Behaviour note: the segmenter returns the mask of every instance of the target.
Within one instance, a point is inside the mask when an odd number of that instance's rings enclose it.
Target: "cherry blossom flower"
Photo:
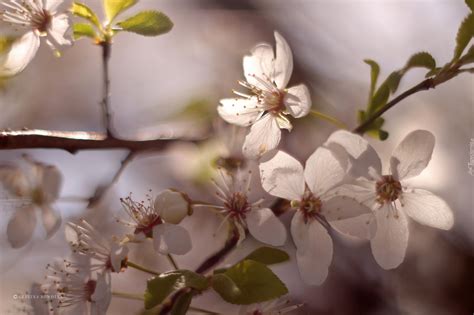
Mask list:
[[[445,201],[426,190],[410,188],[407,184],[407,180],[420,174],[427,166],[431,158],[435,142],[435,138],[429,131],[417,130],[408,134],[394,150],[390,159],[390,171],[382,176],[382,164],[375,150],[360,136],[343,131],[333,135],[328,141],[343,146],[355,164],[362,159],[372,161],[368,168],[368,178],[359,177],[354,184],[346,184],[338,188],[338,193],[355,199],[371,208],[374,212],[374,218],[377,224],[377,232],[371,240],[371,246],[373,254],[378,264],[385,269],[393,269],[400,265],[404,259],[408,242],[409,233],[407,216],[422,224],[439,229],[448,230],[453,226],[453,216],[452,211]]]
[[[289,304],[289,300],[276,299],[271,301],[247,306],[242,306],[240,309],[239,315],[275,315],[286,314],[292,312],[297,309],[303,306],[303,304]]]
[[[13,248],[20,248],[27,244],[31,238],[35,229],[37,220],[36,215],[36,207],[41,210],[43,225],[48,238],[55,234],[61,223],[61,215],[52,208],[52,204],[58,199],[60,190],[62,183],[62,175],[56,167],[31,160],[31,159],[25,156],[25,161],[24,165],[6,165],[0,166],[0,182],[6,190],[16,209],[9,222],[7,228],[7,234],[8,240]]]
[[[111,240],[107,240],[91,225],[86,221],[82,219],[80,224],[75,224],[69,221],[65,229],[65,235],[74,253],[88,256],[90,259],[94,260],[94,264],[91,265],[91,270],[98,270],[102,272],[107,271],[119,273],[126,264],[127,260],[128,250],[126,246],[117,244],[117,243]]]
[[[216,188],[216,196],[222,203],[218,205],[204,205],[218,210],[224,217],[223,224],[231,220],[239,232],[239,243],[243,241],[245,237],[247,228],[254,238],[261,242],[274,246],[282,246],[286,241],[286,229],[270,208],[262,207],[263,198],[252,202],[250,191],[252,175],[252,171],[248,171],[246,178],[242,175],[243,171],[239,170],[234,173],[228,172],[218,167],[219,180],[212,180]]]
[[[45,38],[46,42],[57,54],[56,45],[70,45],[71,41],[65,37],[70,25],[68,14],[58,14],[57,9],[63,0],[4,0],[0,5],[0,20],[17,27],[25,28],[27,32],[14,42],[9,52],[0,65],[0,74],[7,76],[15,75],[23,70],[34,57],[40,45],[40,38]]]
[[[163,254],[170,254],[183,255],[190,251],[192,246],[190,235],[186,229],[178,225],[190,212],[190,207],[188,199],[183,193],[171,190],[164,190],[153,201],[151,197],[147,196],[147,202],[142,201],[140,202],[134,201],[130,196],[121,200],[123,207],[133,222],[120,221],[134,228],[134,234],[131,239],[137,241],[152,237],[155,250]]]
[[[76,264],[65,260],[63,261],[56,260],[53,264],[47,264],[47,271],[46,282],[42,286],[43,292],[52,297],[49,301],[50,308],[50,312],[56,314],[98,315],[105,315],[112,299],[110,273],[106,272],[96,273],[98,274],[92,277],[89,263]]]
[[[258,44],[251,50],[251,54],[244,57],[243,66],[246,81],[239,81],[240,85],[250,90],[252,95],[234,91],[238,98],[221,99],[218,114],[229,123],[245,127],[251,126],[250,131],[246,137],[243,147],[243,153],[247,156],[253,158],[261,157],[264,153],[277,147],[281,137],[281,129],[292,130],[292,125],[287,117],[289,114],[295,118],[301,118],[309,113],[311,106],[311,101],[308,88],[302,84],[287,88],[286,87],[293,71],[293,59],[291,50],[287,42],[279,33],[275,31],[276,49],[275,54],[272,46],[266,43]]]
[[[291,223],[291,233],[297,249],[296,256],[298,265],[302,279],[305,283],[312,285],[321,285],[327,277],[333,254],[333,243],[326,229],[327,221],[334,229],[350,235],[360,237],[369,237],[371,228],[367,224],[365,215],[371,211],[348,198],[336,197],[331,190],[342,181],[345,175],[345,170],[329,149],[320,147],[307,159],[305,168],[294,158],[280,150],[273,156],[269,157],[260,164],[262,186],[270,195],[290,200],[292,208],[296,211]]]

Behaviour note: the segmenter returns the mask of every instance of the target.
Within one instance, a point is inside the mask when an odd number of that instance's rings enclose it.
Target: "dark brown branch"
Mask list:
[[[67,131],[28,130],[15,131],[6,130],[0,132],[0,150],[19,149],[33,149],[37,148],[46,149],[61,149],[69,152],[73,154],[81,150],[127,149],[131,152],[146,151],[157,151],[162,150],[172,143],[181,140],[175,138],[168,139],[138,140],[126,140],[108,136],[104,134],[95,132]],[[188,141],[196,141],[189,139]]]

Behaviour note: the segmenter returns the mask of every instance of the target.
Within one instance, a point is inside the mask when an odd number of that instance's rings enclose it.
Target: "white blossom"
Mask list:
[[[192,247],[191,238],[187,230],[178,224],[187,216],[190,210],[190,206],[187,197],[183,194],[179,192],[171,190],[164,190],[153,201],[151,197],[147,195],[147,201],[136,202],[130,197],[120,199],[124,209],[133,221],[131,222],[121,221],[134,228],[134,235],[132,239],[139,240],[152,237],[155,250],[163,254],[170,254],[183,255],[190,251]]]
[[[112,272],[119,273],[126,264],[128,252],[128,248],[126,246],[117,244],[114,240],[107,240],[91,225],[86,221],[82,219],[79,225],[68,221],[65,230],[66,239],[69,243],[74,253],[88,256],[89,258],[93,260],[94,264],[91,264],[91,270],[98,270],[102,272],[108,271]]]
[[[270,208],[262,207],[263,199],[253,200],[251,194],[252,172],[248,171],[247,176],[243,175],[244,171],[239,170],[234,173],[228,172],[218,167],[219,180],[212,180],[217,190],[216,197],[222,202],[218,205],[208,205],[209,207],[217,209],[224,217],[222,224],[226,223],[230,219],[239,231],[239,244],[245,237],[247,229],[254,238],[261,242],[274,246],[282,246],[286,241],[287,232],[284,226]]]
[[[45,38],[47,44],[58,53],[56,49],[56,45],[70,45],[71,41],[65,37],[70,25],[69,18],[67,14],[57,12],[57,8],[62,2],[62,0],[3,0],[0,5],[0,20],[17,27],[25,28],[26,32],[19,39],[15,40],[8,54],[0,64],[0,74],[6,76],[14,75],[22,71],[34,57],[40,45],[40,38]]]
[[[303,304],[290,304],[288,300],[276,299],[271,301],[247,306],[242,306],[240,309],[239,315],[277,315],[286,314],[292,312],[297,309],[303,306]]]
[[[374,257],[380,266],[385,269],[395,268],[403,262],[408,242],[409,233],[407,216],[422,224],[439,229],[448,230],[453,226],[453,216],[452,211],[445,201],[426,190],[411,188],[407,184],[406,180],[419,175],[427,166],[431,158],[435,142],[435,138],[429,131],[417,130],[408,134],[405,138],[394,150],[390,159],[390,171],[382,176],[382,164],[375,150],[360,136],[343,131],[338,132],[328,139],[328,143],[333,143],[343,146],[353,161],[354,167],[361,158],[372,163],[362,165],[368,169],[366,178],[360,176],[354,184],[347,184],[338,188],[338,193],[355,199],[371,208],[374,212],[374,216],[377,226],[377,232],[371,240],[371,246]]]
[[[34,161],[25,156],[26,163],[17,165],[4,165],[0,166],[0,182],[6,190],[9,197],[7,201],[12,201],[16,208],[7,226],[7,234],[8,240],[13,248],[20,248],[27,244],[31,238],[35,229],[37,220],[36,213],[38,207],[41,211],[42,222],[48,238],[52,236],[57,230],[61,224],[61,219],[60,214],[53,209],[52,204],[58,199],[62,182],[62,175],[55,166],[49,165]]]
[[[344,233],[359,237],[368,237],[370,230],[365,216],[371,211],[348,198],[343,198],[335,196],[331,189],[341,182],[345,175],[345,170],[329,149],[320,147],[307,159],[305,168],[295,159],[286,153],[279,151],[273,156],[267,159],[260,164],[262,186],[269,194],[292,201],[291,205],[296,211],[291,223],[291,233],[297,249],[296,256],[298,265],[302,279],[305,283],[312,285],[322,284],[326,278],[333,254],[333,244],[325,226],[327,221],[334,228]]]
[[[78,264],[67,261],[56,260],[54,263],[47,265],[47,272],[46,281],[42,286],[43,292],[52,297],[49,301],[50,309],[50,313],[54,314],[95,315],[105,315],[111,301],[112,296],[111,291],[111,282],[110,273],[106,272],[101,272],[91,276],[91,271],[90,266],[87,262]]]
[[[243,67],[246,80],[238,82],[250,91],[251,95],[235,91],[237,98],[222,99],[218,108],[219,115],[229,123],[245,127],[251,126],[250,131],[246,137],[243,147],[243,153],[247,156],[253,158],[261,157],[264,153],[277,147],[281,137],[281,129],[292,130],[292,125],[286,116],[290,115],[297,119],[308,114],[311,107],[311,101],[308,88],[302,84],[287,88],[286,87],[293,71],[293,59],[291,50],[287,42],[279,33],[275,31],[276,49],[275,54],[272,46],[266,43],[259,44],[252,49],[250,55],[246,55],[243,60]]]

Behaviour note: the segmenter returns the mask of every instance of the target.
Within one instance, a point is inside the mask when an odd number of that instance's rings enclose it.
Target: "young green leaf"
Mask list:
[[[435,68],[436,68],[436,62],[435,60],[429,53],[425,52],[420,52],[411,56],[406,64],[404,68],[404,72],[405,71],[411,68],[418,67],[423,67],[431,70]]]
[[[162,303],[166,297],[170,295],[174,291],[185,287],[189,287],[201,291],[207,289],[209,286],[208,280],[203,276],[188,270],[177,270],[175,271],[167,272],[152,278],[147,281],[147,288],[144,295],[145,301],[145,308],[148,309],[152,308]]]
[[[157,36],[168,32],[172,29],[173,25],[172,21],[164,13],[156,11],[143,11],[117,24],[122,30],[139,34],[145,36]]]
[[[471,45],[471,46],[468,51],[461,59],[461,61],[463,65],[467,64],[472,63],[474,62],[474,45]]]
[[[244,305],[262,302],[277,298],[288,293],[288,290],[283,282],[265,265],[259,262],[249,260],[245,260],[228,269],[226,272],[214,275],[212,279],[213,288],[224,300],[230,303]]]
[[[112,23],[115,17],[127,9],[135,5],[138,1],[139,0],[104,0],[104,7],[108,23]]]
[[[404,74],[404,72],[402,71],[394,71],[388,76],[384,83],[385,84],[389,87],[390,91],[391,94],[395,93],[398,88],[400,82]]]
[[[380,68],[378,64],[373,60],[369,59],[366,59],[363,61],[371,67],[371,80],[369,96],[369,100],[372,99],[373,95],[375,91],[376,86],[378,77],[380,72]]]
[[[74,40],[77,40],[83,37],[97,38],[96,37],[96,33],[92,25],[91,24],[83,23],[75,23],[73,26],[73,34]]]
[[[372,99],[371,105],[368,109],[368,113],[370,114],[377,110],[379,108],[383,106],[387,103],[390,93],[390,88],[389,86],[385,81],[378,89],[375,93],[373,98]]]
[[[96,14],[86,5],[82,3],[77,2],[73,2],[71,9],[70,8],[71,13],[79,17],[86,19],[99,28],[101,27],[100,24],[99,20]]]
[[[466,5],[470,8],[471,11],[474,11],[474,0],[465,0]]]
[[[178,297],[171,310],[170,314],[173,315],[186,315],[189,308],[191,304],[193,296],[193,292],[187,292],[182,295]]]
[[[275,248],[263,246],[255,250],[246,257],[245,260],[251,260],[256,261],[262,263],[266,265],[270,265],[279,263],[287,261],[290,259],[289,255],[285,251]]]
[[[457,60],[462,54],[464,50],[474,35],[474,13],[470,13],[463,21],[460,26],[456,38],[456,44],[454,56],[454,60]]]

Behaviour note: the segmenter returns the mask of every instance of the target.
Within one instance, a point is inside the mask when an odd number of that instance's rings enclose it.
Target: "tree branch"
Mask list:
[[[110,101],[110,86],[109,67],[109,63],[111,55],[111,42],[107,39],[100,43],[102,50],[103,79],[103,98],[101,102],[103,115],[104,125],[108,136],[111,137],[113,136],[111,124]]]
[[[0,131],[0,150],[19,149],[33,149],[37,148],[46,149],[59,149],[67,151],[73,154],[81,150],[127,149],[131,152],[146,151],[159,151],[164,149],[170,144],[177,141],[188,141],[195,142],[200,140],[169,138],[146,140],[131,140],[119,139],[112,136],[108,136],[102,133],[78,131],[51,131],[34,129],[36,130],[24,130],[16,131],[8,130]]]

